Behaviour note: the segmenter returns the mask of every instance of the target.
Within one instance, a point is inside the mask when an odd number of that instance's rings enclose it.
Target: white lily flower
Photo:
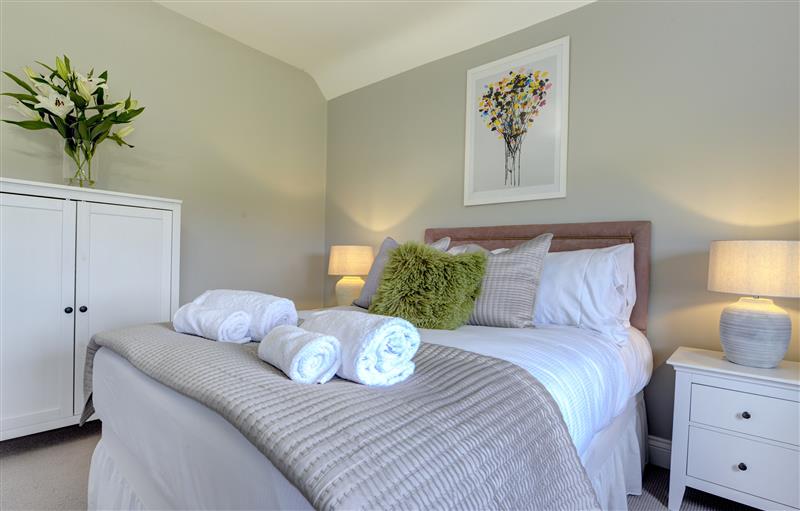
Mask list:
[[[78,80],[78,85],[80,88],[81,84],[87,89],[89,94],[95,94],[98,88],[102,89],[107,90],[107,83],[100,83],[102,80],[96,77],[87,78],[80,74],[76,73]]]
[[[10,105],[9,108],[17,112],[25,118],[24,120],[41,120],[37,112],[28,108],[19,101],[16,101]]]
[[[127,125],[117,131],[115,134],[119,137],[124,139],[124,138],[132,133],[135,129],[136,128],[132,125]]]
[[[34,106],[37,108],[43,108],[63,119],[73,110],[74,104],[70,99],[52,90],[47,97],[40,95],[36,96],[38,103]]]
[[[41,94],[46,96],[50,94],[53,89],[47,85],[34,81],[34,78],[43,78],[40,74],[34,71],[31,67],[27,66],[23,68],[24,72],[30,81],[33,88]]]
[[[85,81],[78,80],[76,84],[78,93],[82,98],[88,102],[91,102],[92,98],[92,94],[87,86]]]
[[[49,96],[50,93],[54,92],[54,89],[48,85],[36,82],[33,85],[34,89],[38,91],[41,95],[45,96]]]
[[[69,77],[69,73],[66,66],[65,61],[60,58],[61,57],[56,57],[56,71],[58,75],[62,80],[66,81]]]
[[[36,82],[33,82],[33,78],[40,78],[40,75],[34,71],[31,67],[27,66],[23,68],[23,69],[26,75],[32,83]]]

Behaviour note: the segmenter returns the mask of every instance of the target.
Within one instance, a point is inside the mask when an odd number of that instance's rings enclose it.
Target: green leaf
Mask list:
[[[4,70],[3,73],[14,81],[18,85],[34,95],[36,95],[36,91],[29,85],[24,81],[17,77],[13,74]]]
[[[17,121],[7,120],[3,119],[2,121],[7,123],[14,124],[26,129],[31,130],[38,130],[51,128],[50,124],[46,122],[42,121],[31,120]]]
[[[107,103],[109,104],[96,105],[87,107],[86,109],[106,110],[114,108],[116,105],[116,103]]]
[[[53,122],[57,130],[62,137],[67,138],[67,127],[63,120],[59,117],[52,114],[49,115],[51,121]]]
[[[115,121],[117,123],[125,123],[130,122],[134,118],[143,112],[144,107],[142,107],[137,109],[131,110],[118,115]]]
[[[79,121],[77,124],[77,130],[79,135],[81,139],[86,140],[90,140],[89,132],[87,128],[86,123],[85,121]]]
[[[103,71],[98,77],[98,78],[103,80],[107,80],[107,71]]]
[[[92,129],[89,137],[93,140],[100,135],[109,131],[113,123],[111,119],[107,119]]]
[[[99,145],[102,142],[109,136],[110,132],[111,131],[107,131],[101,135],[95,141],[93,138],[93,141],[95,145]]]
[[[38,102],[36,97],[32,95],[16,93],[2,93],[1,95],[12,97],[21,101],[26,101],[35,103]]]
[[[124,106],[125,110],[127,110],[130,108],[131,102],[131,94],[129,91],[129,95],[125,101]]]
[[[67,139],[65,142],[64,149],[65,153],[76,163],[76,165],[80,166],[76,153],[77,148],[71,139]]]
[[[87,124],[90,128],[95,126],[93,125],[97,124],[103,117],[103,113],[102,112],[98,112],[98,113],[86,119]]]
[[[68,74],[71,74],[72,70],[71,72],[70,60],[66,54],[64,56],[64,61],[66,68]]]
[[[56,70],[51,67],[50,66],[39,61],[34,61],[38,64],[42,66],[48,70],[52,73],[56,73]]]
[[[115,134],[112,134],[107,137],[115,141],[119,146],[123,146],[124,145],[130,148],[133,148],[134,146],[126,142],[121,138]]]
[[[74,148],[71,140],[66,140],[64,146],[64,150],[67,155],[74,159],[75,157],[75,148]]]
[[[74,92],[70,92],[69,96],[70,98],[73,102],[79,109],[83,109],[87,106],[87,102],[86,101],[83,97],[78,94]]]

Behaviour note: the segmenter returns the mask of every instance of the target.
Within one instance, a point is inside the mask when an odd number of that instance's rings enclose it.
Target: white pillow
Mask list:
[[[611,337],[619,344],[626,344],[631,313],[636,300],[633,244],[629,243],[606,248],[547,253],[534,308],[534,325],[560,325],[575,326],[596,331]]]
[[[460,245],[454,246],[446,250],[448,254],[457,255],[466,253],[470,253],[481,252],[487,254],[497,254],[506,252],[511,249],[505,248],[501,248],[490,251],[476,244],[466,244],[464,245]],[[447,238],[449,243],[450,238]]]

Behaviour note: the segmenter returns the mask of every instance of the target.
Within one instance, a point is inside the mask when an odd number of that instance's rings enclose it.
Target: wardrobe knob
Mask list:
[[[747,411],[743,411],[745,412],[742,412],[741,417],[744,419],[749,419],[751,418],[751,414]]]
[[[66,307],[64,310],[65,313],[67,314],[71,314],[73,312],[73,308],[71,307]]]
[[[737,466],[739,470],[744,471],[748,470],[747,469],[747,465],[744,463],[739,463]]]
[[[84,313],[89,309],[85,306],[81,306],[79,309],[79,311],[82,313]]]

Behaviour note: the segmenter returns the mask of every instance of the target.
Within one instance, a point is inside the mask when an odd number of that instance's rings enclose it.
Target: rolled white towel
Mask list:
[[[250,315],[244,311],[215,308],[190,303],[184,305],[177,310],[173,318],[173,327],[178,332],[191,334],[222,342],[245,343],[250,341],[248,334],[251,321]]]
[[[253,291],[233,290],[208,290],[192,301],[197,304],[211,307],[245,311],[252,317],[248,335],[255,340],[260,340],[270,332],[275,326],[288,325],[296,326],[298,319],[297,312],[294,304],[291,300]]]
[[[308,331],[298,327],[289,325],[281,325],[271,330],[263,339],[258,348],[258,355],[260,359],[280,369],[292,380],[303,383],[324,383],[328,381],[336,374],[341,362],[341,347],[339,341],[333,336]]]
[[[415,371],[415,365],[412,359],[419,347],[420,341],[419,333],[413,325],[404,319],[354,311],[332,310],[312,315],[302,323],[303,329],[334,336],[340,341],[342,349],[342,364],[336,375],[349,380],[368,385],[390,385],[403,381]]]

